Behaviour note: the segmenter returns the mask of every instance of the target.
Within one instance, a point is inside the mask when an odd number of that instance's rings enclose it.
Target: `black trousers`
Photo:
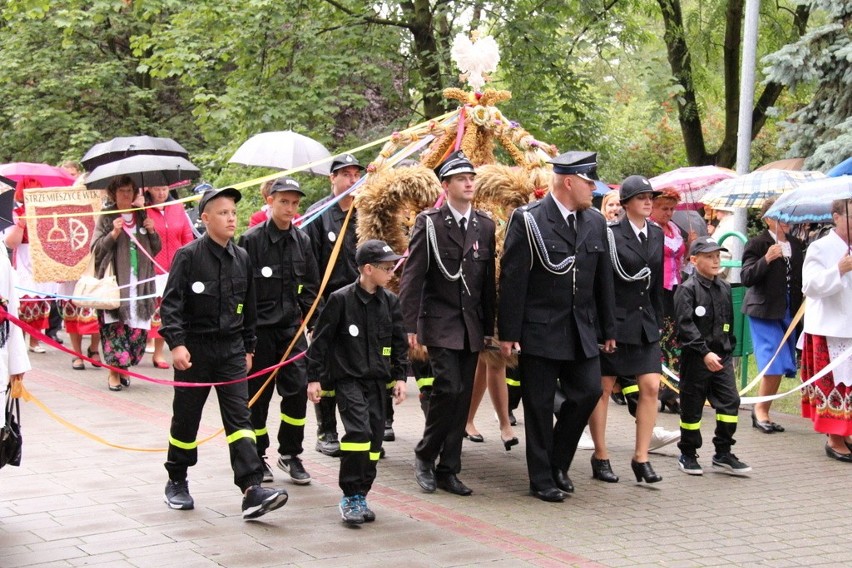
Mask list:
[[[464,431],[471,400],[473,382],[479,354],[468,350],[457,350],[434,347],[428,347],[434,380],[430,396],[423,437],[415,448],[415,454],[421,459],[428,461],[440,460],[436,467],[436,474],[458,474],[461,469],[461,454]]]
[[[526,442],[526,456],[531,489],[537,491],[556,487],[553,477],[554,470],[567,470],[570,466],[583,430],[602,393],[599,357],[571,361],[550,359],[521,353],[519,366],[522,378],[521,385],[524,410]],[[554,398],[558,387],[565,400],[556,414],[556,423],[553,422]]]
[[[707,369],[702,356],[697,352],[685,349],[682,354],[680,372],[681,437],[678,447],[684,455],[694,455],[702,445],[702,438],[700,428],[705,400],[709,401],[716,412],[716,425],[713,443],[717,454],[728,453],[735,442],[733,438],[737,428],[738,414],[740,399],[736,386],[732,360],[730,356],[723,357],[723,370],[714,373]]]
[[[307,398],[306,383],[306,359],[302,358],[278,369],[274,385],[281,397],[280,408],[280,422],[278,432],[278,453],[282,455],[299,455],[303,452],[304,429],[306,421]],[[297,328],[258,328],[256,352],[250,374],[279,363]],[[264,456],[270,443],[267,427],[267,421],[273,390],[271,385],[263,391],[251,409],[251,421],[255,432],[258,455]],[[251,400],[269,377],[268,373],[248,381],[248,395]],[[307,349],[306,340],[301,336],[291,353],[296,354]]]
[[[357,494],[368,495],[376,476],[384,434],[385,410],[384,400],[386,388],[385,382],[377,380],[359,379],[338,381],[335,388],[339,411],[345,432],[340,442],[341,455],[339,477],[339,485],[345,496],[349,497]]]
[[[247,406],[247,386],[245,382],[215,387],[230,454],[231,465],[234,472],[234,482],[243,491],[250,486],[260,484],[263,476],[262,464],[256,450],[254,429],[251,424],[249,410]],[[203,408],[210,391],[209,387],[175,387],[167,459],[165,466],[172,480],[181,481],[187,478],[187,469],[197,463],[197,434]],[[174,370],[175,381],[205,383],[235,380],[246,376],[244,343],[241,336],[224,339],[188,336],[186,346],[190,353],[192,366],[186,371]]]

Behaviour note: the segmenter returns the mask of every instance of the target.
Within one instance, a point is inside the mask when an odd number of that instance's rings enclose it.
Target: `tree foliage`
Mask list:
[[[799,39],[765,58],[767,79],[793,88],[815,84],[816,88],[810,101],[788,116],[784,124],[782,142],[790,144],[789,157],[807,156],[806,168],[826,170],[852,155],[852,0],[812,0],[811,7],[821,9],[827,20]]]

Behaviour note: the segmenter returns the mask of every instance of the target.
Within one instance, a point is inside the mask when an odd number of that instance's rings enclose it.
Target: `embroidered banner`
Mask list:
[[[84,187],[69,187],[65,188],[31,189],[25,192],[27,226],[35,281],[40,282],[76,281],[85,269],[89,260],[90,246],[98,217],[95,213],[102,209],[102,192],[89,190]]]

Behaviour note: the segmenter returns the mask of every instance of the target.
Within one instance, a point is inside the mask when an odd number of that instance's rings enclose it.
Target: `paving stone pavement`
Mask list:
[[[403,564],[408,568],[440,566],[672,566],[852,566],[852,551],[846,542],[851,497],[848,488],[852,466],[825,458],[822,438],[799,416],[775,416],[788,430],[783,434],[764,435],[750,427],[748,410],[742,411],[735,452],[754,469],[748,478],[707,471],[703,477],[686,476],[677,470],[677,446],[665,447],[651,461],[664,480],[656,485],[637,485],[630,475],[633,422],[625,408],[612,405],[608,430],[611,460],[622,481],[609,485],[590,479],[589,451],[579,451],[570,473],[577,489],[563,504],[548,504],[528,496],[522,424],[515,430],[522,443],[506,453],[487,396],[479,411],[477,425],[487,441],[479,445],[465,441],[461,479],[475,491],[467,499],[443,493],[423,494],[413,479],[413,449],[421,432],[423,419],[411,380],[408,400],[396,409],[396,441],[385,444],[387,457],[380,461],[378,479],[368,500],[379,517],[375,523],[354,528],[343,526],[338,515],[337,460],[314,452],[315,415],[309,410],[304,462],[314,481],[308,486],[293,486],[276,467],[276,483],[287,488],[291,499],[285,507],[252,523],[241,520],[240,495],[234,484],[222,435],[199,447],[199,464],[190,470],[190,487],[197,506],[193,511],[172,511],[162,502],[166,473],[162,465],[171,409],[171,388],[135,379],[129,389],[116,393],[107,391],[105,370],[72,371],[68,355],[49,348],[47,354],[30,354],[35,370],[26,376],[26,387],[55,414],[113,444],[156,451],[140,452],[105,446],[61,425],[32,402],[23,404],[24,459],[21,467],[0,470],[0,568],[92,566],[119,567],[349,567]],[[214,394],[210,396],[199,436],[214,434],[221,424]],[[713,413],[706,411],[704,425],[705,446],[699,461],[710,471]],[[169,380],[172,372],[152,369],[149,354],[136,372]],[[678,426],[676,415],[661,414],[657,423],[671,430]],[[271,418],[270,433],[278,432]]]

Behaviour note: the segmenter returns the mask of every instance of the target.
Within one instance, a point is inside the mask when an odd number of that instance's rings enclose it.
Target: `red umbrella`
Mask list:
[[[46,164],[22,162],[17,162],[0,165],[0,175],[18,182],[22,181],[26,178],[31,178],[37,181],[44,187],[59,187],[70,186],[74,184],[75,178],[70,175],[60,168]]]

